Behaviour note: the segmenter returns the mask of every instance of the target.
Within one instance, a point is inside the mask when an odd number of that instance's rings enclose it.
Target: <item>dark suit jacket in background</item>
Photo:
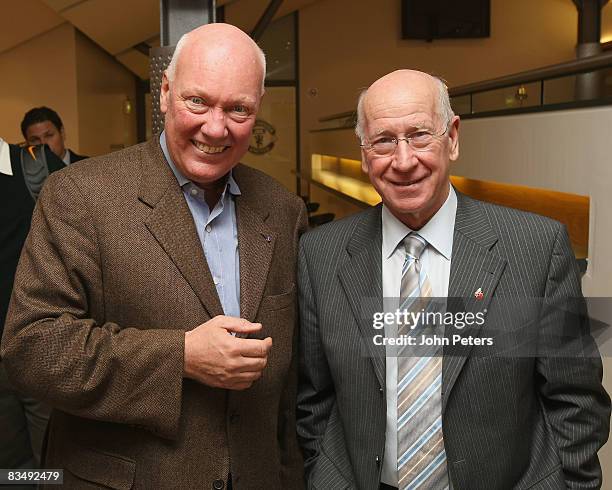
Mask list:
[[[480,347],[444,347],[442,391],[442,422],[448,469],[455,490],[469,490],[597,488],[602,484],[597,452],[609,435],[610,399],[601,386],[602,364],[596,349],[592,357],[579,357],[583,341],[589,345],[588,323],[581,319],[577,328],[588,332],[577,341],[559,336],[567,324],[563,311],[575,297],[578,308],[585,310],[577,268],[564,226],[543,217],[476,201],[459,194],[449,282],[449,311],[487,312],[483,328],[446,329],[447,334],[483,337],[494,335],[509,351],[489,355]],[[298,434],[304,451],[308,488],[377,490],[384,453],[386,420],[385,346],[375,347],[371,337],[382,332],[372,327],[372,313],[382,311],[381,206],[309,232],[301,240],[299,264],[301,339],[300,351],[301,377],[298,400]],[[549,357],[536,354],[536,343],[550,333],[547,346],[556,355]],[[522,306],[539,297],[546,303],[531,310]],[[481,302],[474,299],[474,292],[480,287],[486,296]],[[458,297],[463,305],[451,305]]]
[[[9,150],[12,175],[0,174],[0,336],[1,336],[5,320],[19,257],[30,227],[35,202],[25,182],[21,162],[21,155],[22,147],[15,145],[9,144]],[[49,174],[65,167],[64,163],[52,152],[48,146],[43,145]]]
[[[79,155],[75,153],[71,150],[68,150],[70,155],[70,163],[75,163],[82,160],[89,158],[88,156]]]
[[[118,152],[89,160],[52,175],[43,189],[19,266],[2,347],[7,369],[15,386],[54,407],[48,430],[45,467],[64,469],[64,488],[212,488],[214,480],[224,480],[231,472],[235,489],[290,489],[302,487],[302,463],[295,433],[296,361],[296,305],[295,274],[298,237],[306,225],[304,203],[266,175],[239,164],[233,172],[242,194],[236,198],[240,263],[241,316],[264,325],[257,338],[272,337],[273,346],[262,378],[244,392],[215,389],[183,378],[184,332],[223,312],[187,203],[156,140]]]

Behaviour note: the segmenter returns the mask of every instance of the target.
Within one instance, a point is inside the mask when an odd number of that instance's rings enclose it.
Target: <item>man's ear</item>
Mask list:
[[[449,150],[449,157],[450,161],[456,161],[459,156],[459,130],[460,120],[459,116],[454,116],[449,130],[450,145]]]
[[[169,85],[169,80],[167,74],[167,70],[165,70],[162,77],[162,81],[160,89],[160,109],[163,114],[167,114],[166,113],[168,109],[169,95],[170,97],[169,90],[170,90]]]
[[[63,141],[65,142],[66,138],[65,132],[65,128],[62,126],[61,130],[60,128],[60,133]]]
[[[367,175],[369,175],[369,168],[365,153],[365,151],[362,147],[361,152],[361,167],[363,172]]]

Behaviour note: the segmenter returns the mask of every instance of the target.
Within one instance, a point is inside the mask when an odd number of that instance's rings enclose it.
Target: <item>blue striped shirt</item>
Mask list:
[[[160,144],[166,159],[180,186],[193,218],[204,254],[214,282],[225,315],[240,317],[240,278],[237,221],[234,198],[241,192],[230,171],[226,186],[219,200],[211,212],[205,198],[205,191],[189,180],[176,168],[168,152],[164,131],[160,136]]]

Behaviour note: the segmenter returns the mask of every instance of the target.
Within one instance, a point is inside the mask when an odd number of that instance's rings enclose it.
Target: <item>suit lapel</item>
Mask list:
[[[241,191],[241,195],[236,197],[236,204],[238,227],[238,234],[240,269],[240,306],[241,316],[249,321],[254,321],[265,290],[267,279],[273,256],[277,234],[267,221],[269,212],[252,200],[258,193],[250,189],[247,175],[239,164],[234,170],[234,177]]]
[[[481,207],[481,204],[457,192],[457,209],[455,225],[449,286],[447,312],[469,312],[486,314],[489,303],[506,266],[506,260],[495,254],[493,250],[498,239]],[[449,340],[449,345],[444,347],[442,399],[442,410],[444,411],[451,391],[470,353],[472,346],[453,341],[452,336],[457,335],[464,337],[478,337],[482,326],[473,324],[460,329],[450,326],[446,328],[446,336]],[[482,299],[476,298],[475,293],[480,289],[483,295]]]
[[[151,211],[145,220],[145,225],[178,269],[198,297],[211,318],[224,313],[214,285],[190,211],[175,177],[167,163],[156,138],[143,146],[142,175],[139,190],[139,199],[150,207]]]
[[[385,347],[374,345],[373,336],[382,333],[373,328],[373,313],[383,311],[382,290],[382,240],[381,205],[364,212],[361,219],[357,224],[347,245],[348,258],[339,271],[339,278],[350,305],[363,341],[367,345],[365,354],[371,358],[376,376],[379,380],[380,386],[384,388],[386,375]]]

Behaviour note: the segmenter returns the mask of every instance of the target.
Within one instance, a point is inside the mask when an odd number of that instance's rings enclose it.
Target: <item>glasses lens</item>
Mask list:
[[[391,139],[385,139],[383,140],[377,141],[372,144],[372,149],[375,154],[381,156],[385,156],[394,153],[396,146],[396,142]]]
[[[434,142],[434,138],[432,134],[428,132],[418,132],[411,135],[410,140],[411,145],[414,149],[419,150],[425,150],[429,148],[432,144]]]

